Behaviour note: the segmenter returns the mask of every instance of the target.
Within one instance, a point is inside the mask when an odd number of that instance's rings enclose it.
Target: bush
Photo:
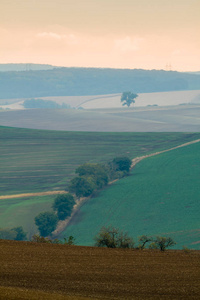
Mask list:
[[[0,239],[13,240],[15,240],[17,236],[17,232],[12,229],[6,228],[4,229],[0,229]]]
[[[21,225],[20,227],[11,228],[11,229],[8,228],[4,229],[0,229],[0,239],[16,240],[20,241],[28,239],[27,238],[26,234],[23,229]]]
[[[88,177],[86,178],[82,176],[83,177],[79,177],[77,176],[70,181],[69,190],[71,193],[75,193],[77,197],[87,197],[91,195],[95,189],[96,187],[95,183],[93,179],[94,178]]]
[[[188,254],[188,252],[189,254],[191,250],[187,247],[185,246],[182,247],[183,252]]]
[[[66,245],[75,245],[75,238],[72,236],[67,237],[69,238],[64,238],[64,240],[63,244]]]
[[[101,188],[106,185],[108,184],[108,177],[107,173],[106,168],[104,165],[92,163],[87,163],[82,165],[76,169],[76,173],[79,174],[80,177],[83,176],[87,178],[88,177],[92,177],[93,180],[96,186],[96,188]]]
[[[96,237],[94,238],[96,242],[95,241],[95,246],[99,247],[118,248],[133,248],[134,246],[134,242],[132,238],[127,235],[129,234],[122,232],[124,231],[119,231],[119,229],[112,227],[102,227],[100,231]]]
[[[56,210],[59,221],[60,220],[62,220],[66,219],[66,217],[70,216],[74,205],[75,205],[75,201],[73,196],[72,195],[68,193],[68,194],[61,195],[57,196],[54,202],[52,207],[55,212]]]
[[[141,235],[143,236],[139,237],[139,243],[140,243],[138,248],[142,250],[146,247],[144,246],[151,241],[152,241],[152,237],[150,237],[145,235]]]
[[[58,221],[58,217],[52,212],[44,212],[35,217],[35,223],[38,227],[39,232],[42,237],[45,237],[51,234],[56,228]]]
[[[69,238],[64,238],[64,241],[63,242],[57,239],[50,239],[46,237],[47,238],[37,235],[36,233],[34,236],[33,234],[31,241],[34,242],[41,243],[56,244],[73,245],[75,244],[75,238],[72,236],[67,237]]]
[[[129,173],[132,162],[128,157],[118,157],[114,158],[112,162],[115,167],[116,171],[121,171],[125,173]]]
[[[173,246],[177,243],[170,237],[166,238],[168,237],[165,237],[157,236],[156,239],[153,240],[153,242],[157,248],[158,249],[160,249],[160,251],[164,251],[168,248]]]
[[[26,240],[27,239],[27,235],[24,231],[21,225],[20,227],[16,227],[11,229],[15,231],[16,231],[17,234],[15,240],[22,241],[22,240]]]

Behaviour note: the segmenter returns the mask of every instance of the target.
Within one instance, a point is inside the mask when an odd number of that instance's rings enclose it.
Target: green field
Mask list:
[[[148,153],[154,152],[172,147],[200,137],[200,133],[189,134],[177,133],[105,133],[79,132],[65,132],[23,129],[0,127],[0,195],[10,195],[20,193],[46,191],[66,188],[69,181],[74,175],[75,168],[80,165],[86,162],[107,162],[117,156],[128,156],[132,158]]]
[[[200,191],[199,187],[200,177],[200,143],[196,143],[188,146],[145,159],[135,166],[130,176],[114,183],[112,186],[99,193],[98,197],[91,199],[84,204],[63,233],[62,236],[69,234],[77,238],[77,243],[83,245],[94,245],[93,237],[97,234],[101,227],[111,225],[128,232],[136,240],[138,236],[145,234],[150,235],[160,235],[173,237],[177,243],[176,247],[180,249],[184,246],[196,249],[200,249],[200,220],[199,216],[200,206]]]
[[[42,196],[22,198],[20,199],[16,198],[10,199],[0,200],[0,228],[11,228],[15,227],[22,226],[24,230],[27,234],[28,239],[31,239],[32,235],[36,233],[37,229],[34,223],[34,217],[42,211],[47,211],[51,210],[52,203],[55,198],[55,194],[51,196]]]
[[[200,138],[200,133],[189,134],[179,133],[113,133],[63,132],[0,127],[0,195],[11,195],[15,194],[41,192],[52,190],[61,190],[66,189],[69,181],[75,174],[76,167],[86,162],[107,162],[117,156],[128,156],[132,158],[172,147],[195,139]],[[34,224],[34,217],[41,211],[49,210],[53,200],[57,196],[43,196],[41,197],[17,198],[4,200],[0,200],[0,227],[6,227],[23,226],[30,236],[35,229]]]

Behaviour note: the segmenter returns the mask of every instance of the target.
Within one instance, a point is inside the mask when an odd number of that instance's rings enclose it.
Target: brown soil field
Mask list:
[[[165,252],[154,250],[111,249],[90,247],[57,245],[53,244],[43,244],[28,242],[21,242],[0,240],[0,299],[92,299],[200,299],[200,251],[169,250]]]

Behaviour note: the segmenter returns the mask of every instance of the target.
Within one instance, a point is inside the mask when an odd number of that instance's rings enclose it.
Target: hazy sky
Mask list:
[[[46,63],[55,65],[66,66],[106,67],[121,68],[165,69],[167,64],[171,64],[172,70],[187,71],[200,71],[200,0],[72,0],[0,0],[0,63]]]

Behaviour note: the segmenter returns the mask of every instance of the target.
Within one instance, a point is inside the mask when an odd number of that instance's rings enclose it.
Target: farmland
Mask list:
[[[177,243],[176,247],[180,249],[184,246],[195,249],[200,249],[199,222],[199,215],[200,205],[199,201],[200,195],[199,185],[200,175],[199,169],[200,163],[200,143],[196,143],[182,148],[177,149],[151,157],[145,159],[136,165],[129,176],[116,182],[110,187],[99,193],[97,197],[91,199],[84,204],[73,218],[61,236],[68,234],[75,236],[78,244],[85,245],[94,245],[94,237],[99,231],[102,226],[107,226],[111,225],[126,231],[136,240],[138,236],[145,234],[150,235],[158,235],[171,236]]]
[[[163,253],[155,250],[147,251],[116,249],[55,245],[31,243],[27,242],[6,241],[0,240],[0,247],[1,272],[0,277],[0,292],[7,300],[16,299],[53,299],[58,300],[63,299],[82,300],[81,296],[92,299],[186,299],[199,299],[200,293],[199,279],[200,263],[200,251],[190,251],[188,254],[183,251],[167,251]]]
[[[132,158],[172,147],[199,138],[200,134],[168,133],[115,133],[61,132],[0,127],[0,136],[1,140],[0,149],[0,185],[1,195],[7,195],[61,190],[65,189],[70,179],[74,176],[74,172],[77,167],[85,162],[107,162],[117,156],[128,156]],[[23,226],[29,237],[35,232],[34,217],[41,211],[49,210],[56,196],[43,196],[7,199],[0,200],[0,210],[1,216],[0,227],[8,227]]]
[[[34,109],[20,110],[0,111],[0,125],[4,126],[17,127],[23,128],[65,131],[117,132],[199,132],[200,124],[200,105],[196,105],[184,105],[161,107],[155,107],[117,108],[111,108],[90,110],[60,109]]]
[[[27,197],[19,199],[17,198],[10,199],[0,200],[0,228],[11,228],[19,226],[22,226],[25,232],[27,232],[27,239],[31,239],[32,235],[36,232],[36,227],[34,221],[34,216],[38,215],[42,211],[47,211],[51,210],[51,207],[55,198],[55,195],[50,196]]]
[[[121,97],[121,93],[116,94],[97,95],[83,96],[58,96],[40,97],[40,99],[51,101],[55,102],[61,105],[62,103],[67,104],[73,108],[77,108],[81,107],[85,109],[99,109],[118,108],[122,108]],[[182,91],[159,92],[153,93],[139,93],[135,101],[134,107],[143,107],[149,105],[154,105],[165,106],[196,103],[196,104],[200,103],[200,90],[193,90],[187,91]],[[22,98],[20,99],[0,99],[0,107],[4,108],[15,109],[23,109],[22,103],[28,98]]]
[[[117,156],[128,156],[131,158],[145,154],[169,148],[198,138],[200,134],[196,133],[192,134],[176,133],[109,133],[75,132],[64,132],[33,130],[12,128],[0,127],[0,136],[1,140],[0,149],[0,163],[1,167],[0,174],[1,181],[0,185],[1,195],[43,191],[61,189],[65,189],[67,184],[74,174],[75,169],[80,165],[86,162],[107,162]]]

